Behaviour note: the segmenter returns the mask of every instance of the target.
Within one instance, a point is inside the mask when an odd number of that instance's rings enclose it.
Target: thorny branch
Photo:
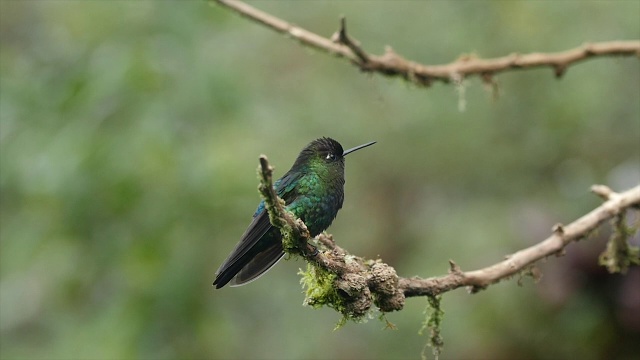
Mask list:
[[[421,86],[428,86],[434,81],[441,81],[445,83],[459,82],[470,76],[480,76],[485,83],[494,85],[493,76],[498,73],[511,70],[551,67],[558,78],[564,75],[568,67],[586,59],[607,56],[640,56],[640,41],[617,41],[586,43],[576,48],[560,52],[552,53],[511,54],[506,56],[490,59],[483,59],[471,56],[463,56],[449,64],[437,65],[425,65],[405,59],[388,47],[383,55],[368,54],[356,41],[347,35],[345,17],[341,18],[339,30],[333,37],[329,39],[292,24],[237,0],[214,0],[220,5],[230,9],[247,18],[280,33],[286,34],[303,45],[311,47],[348,60],[362,71],[402,77],[406,80]]]
[[[272,224],[280,228],[285,238],[296,237],[299,244],[289,251],[301,256],[310,263],[323,270],[336,276],[335,284],[348,301],[353,301],[350,316],[366,313],[373,302],[381,311],[385,312],[403,309],[405,297],[424,296],[435,296],[462,287],[467,287],[473,293],[528,269],[538,261],[554,254],[561,254],[566,246],[587,236],[603,222],[617,217],[627,210],[640,205],[640,185],[621,193],[616,193],[604,185],[593,186],[591,191],[605,199],[604,203],[587,214],[567,225],[558,224],[553,227],[551,236],[541,242],[510,255],[503,261],[479,270],[464,272],[453,261],[449,262],[450,267],[449,274],[425,279],[416,277],[408,278],[398,277],[394,269],[380,260],[367,260],[350,254],[335,244],[330,234],[320,234],[317,239],[322,251],[308,251],[308,242],[312,240],[303,222],[287,211],[273,189],[272,170],[265,155],[260,156],[260,191],[265,201]]]

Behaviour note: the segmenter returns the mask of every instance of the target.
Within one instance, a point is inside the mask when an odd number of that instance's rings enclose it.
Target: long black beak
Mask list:
[[[377,142],[373,141],[371,142],[354,147],[343,152],[342,156],[346,156],[348,154],[360,149],[367,147],[376,143]]]

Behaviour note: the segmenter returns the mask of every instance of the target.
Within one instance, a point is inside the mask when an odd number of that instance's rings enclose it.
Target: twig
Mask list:
[[[388,47],[383,55],[378,56],[367,53],[346,34],[346,20],[342,16],[337,39],[337,43],[303,28],[296,26],[237,0],[214,0],[220,5],[230,9],[245,17],[278,32],[287,34],[304,45],[347,59],[365,72],[375,72],[389,76],[399,76],[418,85],[428,86],[434,81],[450,82],[454,77],[461,80],[470,76],[480,76],[482,80],[491,85],[494,74],[511,70],[551,67],[558,78],[565,74],[568,67],[586,59],[607,56],[640,56],[640,41],[615,41],[592,43],[586,43],[576,48],[560,52],[552,53],[511,54],[506,56],[490,59],[483,59],[466,56],[448,64],[438,65],[425,65],[405,59]]]
[[[340,28],[337,34],[337,41],[345,45],[356,55],[360,62],[360,66],[365,66],[369,61],[369,56],[360,46],[356,41],[352,39],[347,35],[346,28],[346,20],[345,16],[341,16],[340,23]]]
[[[297,219],[282,206],[283,202],[277,196],[273,188],[271,175],[272,170],[266,157],[262,154],[260,161],[261,186],[260,190],[267,206],[272,223],[281,229],[285,238],[297,237],[293,252],[318,268],[335,276],[334,282],[341,290],[342,301],[346,302],[353,307],[347,309],[353,313],[342,311],[345,317],[353,317],[354,313],[363,315],[369,308],[372,302],[383,312],[403,309],[405,297],[424,296],[434,296],[465,286],[475,292],[530,268],[539,260],[554,254],[560,254],[568,244],[585,237],[605,221],[613,218],[630,208],[640,204],[640,185],[621,193],[616,193],[602,185],[593,188],[597,194],[606,194],[607,201],[587,214],[567,225],[558,224],[553,227],[551,236],[536,245],[516,252],[503,261],[479,270],[464,272],[451,260],[449,275],[425,279],[398,277],[394,269],[379,260],[368,260],[352,255],[336,245],[330,235],[321,234],[318,238],[319,243],[324,246],[324,251],[308,251],[308,241],[312,240],[302,221]],[[345,309],[343,302],[342,306],[332,306],[337,309]],[[285,250],[290,246],[284,244]]]

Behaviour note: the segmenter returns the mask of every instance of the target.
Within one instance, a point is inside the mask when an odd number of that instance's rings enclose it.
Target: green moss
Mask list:
[[[333,285],[337,275],[328,272],[311,264],[307,264],[307,270],[305,271],[300,270],[299,274],[302,275],[301,282],[305,291],[305,304],[317,308],[327,305],[335,308],[340,311],[341,299]]]
[[[385,325],[384,329],[387,330],[397,330],[397,326],[393,323],[388,320],[386,316],[386,313],[383,312],[379,315],[378,320],[385,323]]]
[[[297,237],[293,233],[293,228],[285,221],[283,219],[280,228],[281,233],[283,237],[282,240],[283,249],[287,254],[291,255],[299,253]]]
[[[422,358],[426,360],[426,356],[424,353],[427,347],[432,347],[432,352],[436,360],[438,359],[444,345],[443,339],[441,335],[440,327],[444,314],[440,306],[441,296],[427,296],[428,304],[424,312],[426,316],[422,327],[418,333],[423,336],[424,330],[429,329],[429,338],[423,349]]]
[[[306,271],[300,270],[299,273],[302,277],[300,281],[305,293],[305,297],[304,304],[316,308],[320,308],[324,306],[330,307],[342,314],[343,316],[336,326],[336,329],[340,328],[349,320],[356,322],[360,322],[366,318],[367,313],[356,312],[351,304],[353,299],[352,299],[334,285],[338,278],[337,275],[308,263]]]
[[[631,245],[628,240],[634,235],[637,230],[636,228],[627,226],[625,222],[625,213],[623,212],[613,220],[613,225],[614,231],[609,241],[605,250],[599,257],[599,264],[606,267],[610,273],[626,273],[630,266],[640,265],[640,248]]]

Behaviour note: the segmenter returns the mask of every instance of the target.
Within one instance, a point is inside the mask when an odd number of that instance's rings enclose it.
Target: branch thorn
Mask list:
[[[452,260],[450,258],[449,262],[450,268],[449,272],[455,274],[463,273],[460,267]]]
[[[612,196],[614,193],[608,186],[604,185],[594,185],[591,187],[591,191],[605,200],[609,200]]]
[[[562,236],[564,233],[564,225],[560,223],[556,223],[552,228],[552,231],[556,234],[560,236]]]
[[[560,78],[565,74],[567,69],[565,65],[554,65],[554,71],[555,77],[559,79]]]
[[[369,57],[365,51],[361,48],[358,42],[347,35],[346,26],[346,18],[343,14],[340,18],[340,26],[339,30],[337,34],[337,38],[338,42],[348,47],[357,57],[359,59],[361,64],[365,64],[369,62]],[[332,39],[334,39],[335,33]]]

